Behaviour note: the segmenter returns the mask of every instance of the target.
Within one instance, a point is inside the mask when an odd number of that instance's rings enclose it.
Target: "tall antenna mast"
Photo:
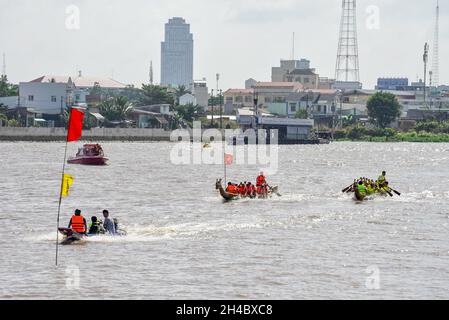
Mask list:
[[[292,47],[292,60],[295,60],[295,32],[293,32],[293,36]]]
[[[360,82],[359,69],[358,42],[357,37],[356,1],[356,0],[342,0],[342,11],[337,58],[335,76],[336,81],[351,82]]]
[[[2,72],[2,76],[6,76],[6,56],[4,52],[3,55],[3,59]]]
[[[427,42],[426,42],[424,46],[423,63],[424,61],[424,75],[423,92],[424,106],[428,107],[427,106],[426,99],[426,90],[427,76],[427,72],[428,56],[429,46]]]
[[[436,20],[434,36],[433,50],[432,65],[432,70],[433,80],[432,82],[434,87],[438,87],[439,85],[439,0],[437,0],[436,15]]]
[[[150,65],[149,76],[150,84],[153,85],[153,66],[152,61],[150,61]]]

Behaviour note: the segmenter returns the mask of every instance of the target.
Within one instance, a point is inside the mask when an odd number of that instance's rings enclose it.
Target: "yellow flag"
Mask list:
[[[69,194],[69,190],[71,186],[73,183],[73,176],[72,176],[68,174],[64,174],[62,184],[61,190],[61,194],[63,197],[67,197]]]

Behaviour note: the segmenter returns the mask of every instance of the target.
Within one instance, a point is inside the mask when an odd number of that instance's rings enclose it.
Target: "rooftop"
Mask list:
[[[357,91],[360,92],[360,93],[369,95],[377,93],[377,92],[381,92],[390,93],[396,96],[415,96],[416,94],[416,92],[412,91],[405,91],[387,90],[376,90],[365,89]]]
[[[118,89],[126,88],[126,85],[115,80],[109,78],[93,77],[75,77],[73,78],[69,76],[45,75],[33,80],[29,82],[34,83],[69,83],[71,80],[75,85],[76,87],[81,88],[91,88],[98,84],[101,88]]]
[[[304,88],[302,84],[295,82],[257,82],[255,86],[255,88],[265,88],[284,89],[295,89],[300,90]]]
[[[314,76],[317,74],[311,69],[295,69],[288,73],[288,75],[309,75]]]
[[[254,93],[254,89],[229,89],[224,93],[227,94],[252,94]]]

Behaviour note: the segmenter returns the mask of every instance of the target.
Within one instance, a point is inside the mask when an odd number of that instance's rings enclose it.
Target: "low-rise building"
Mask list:
[[[191,104],[193,105],[197,105],[197,99],[193,94],[187,93],[185,94],[179,98],[179,105],[183,106]]]
[[[229,89],[224,94],[224,102],[227,110],[230,106],[234,110],[244,107],[253,107],[256,98],[260,107],[265,107],[273,111],[273,113],[278,113],[274,110],[280,109],[284,110],[287,96],[292,93],[304,90],[304,86],[299,83],[293,82],[258,82],[250,89]]]
[[[319,76],[313,68],[310,68],[310,61],[305,59],[299,60],[281,60],[280,67],[272,67],[272,82],[294,82],[301,83],[305,88],[312,89],[318,89],[319,85]]]
[[[278,130],[278,135],[279,143],[297,143],[310,141],[310,134],[314,124],[314,119],[293,119],[285,117],[278,117],[268,113],[260,112],[260,110],[256,121],[256,117],[254,109],[244,108],[237,109],[237,122],[243,130],[256,128],[256,123],[259,130],[265,130],[268,138],[270,130]]]
[[[303,59],[299,60],[281,60],[280,62],[280,66],[278,67],[272,67],[272,82],[281,82],[285,81],[285,76],[289,73],[297,69],[304,70],[310,69],[310,61],[306,59]]]
[[[409,87],[409,82],[408,78],[378,78],[377,81],[376,90],[407,90],[408,85]]]
[[[361,90],[363,86],[361,85],[363,84],[357,81],[335,81],[335,82],[332,86],[333,89],[341,90],[346,91],[357,90]]]
[[[319,77],[319,80],[318,89],[332,89],[336,81],[334,80],[336,79],[331,79],[327,77]]]
[[[208,106],[209,96],[209,94],[206,79],[195,81],[194,81],[192,89],[192,93],[196,99],[196,104],[206,110]]]
[[[292,94],[287,98],[287,116],[294,117],[298,111],[302,110],[306,110],[309,115],[334,115],[336,112],[336,107],[338,96],[338,91],[331,89],[321,90],[308,90],[300,93]]]
[[[254,103],[253,101],[254,97],[254,88],[248,89],[230,89],[224,92],[224,100],[225,108],[229,109],[229,107],[234,110],[244,107],[252,107]]]
[[[75,104],[80,104],[85,103],[90,92],[94,87],[98,87],[118,92],[126,88],[126,85],[111,79],[92,77],[85,77],[81,76],[73,78],[69,76],[56,76],[46,75],[30,81],[19,83],[19,103],[21,107],[25,107],[32,108],[38,112],[47,115],[61,115],[64,109]]]
[[[138,128],[159,128],[168,130],[171,126],[171,122],[173,121],[173,114],[169,110],[171,105],[165,104],[161,104],[159,105],[141,106],[137,108],[133,108],[131,111],[131,119],[136,123]]]
[[[284,75],[284,81],[289,82],[296,82],[302,84],[305,89],[317,89],[319,84],[319,78],[318,74],[315,73],[313,69],[296,69]]]

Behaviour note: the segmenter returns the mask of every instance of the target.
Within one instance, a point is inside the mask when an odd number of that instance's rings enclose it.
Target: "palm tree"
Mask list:
[[[174,102],[173,96],[169,93],[167,89],[159,86],[153,85],[148,85],[142,84],[142,94],[139,101],[141,105],[169,104],[173,106]]]
[[[100,112],[107,120],[112,121],[124,121],[131,110],[133,106],[129,101],[127,97],[123,96],[114,96],[114,97],[104,101],[99,104]]]
[[[184,95],[188,93],[189,93],[190,95],[191,91],[187,89],[185,85],[180,85],[175,89],[175,93],[177,100],[178,104],[179,103],[179,99]]]
[[[201,109],[198,105],[195,105],[190,103],[190,104],[183,106],[176,106],[175,111],[180,120],[184,120],[186,122],[191,126],[192,126],[193,122],[198,116],[199,113]]]

